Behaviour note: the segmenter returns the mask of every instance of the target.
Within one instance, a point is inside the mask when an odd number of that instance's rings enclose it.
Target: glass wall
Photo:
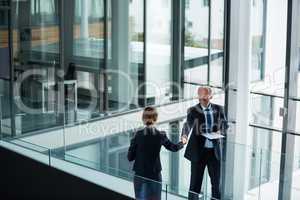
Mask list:
[[[105,72],[107,77],[107,86],[108,106],[107,108],[109,113],[117,113],[134,109],[143,104],[144,92],[143,85],[145,80],[144,53],[144,2],[141,0],[123,1],[117,0],[119,1],[109,1],[111,5],[110,6],[108,20],[108,37],[107,35],[108,43],[108,61]]]
[[[67,31],[66,37],[71,37],[73,40],[64,47],[71,49],[72,56],[66,67],[65,73],[66,73],[65,81],[68,81],[65,87],[66,98],[65,102],[67,115],[69,118],[66,122],[72,122],[86,120],[97,117],[102,113],[103,115],[104,105],[104,92],[102,88],[104,87],[104,77],[103,73],[104,65],[105,24],[104,1],[102,0],[76,0],[69,3],[74,3],[73,21],[73,25],[72,29]]]
[[[208,1],[185,0],[185,23],[184,46],[184,98],[195,98],[198,85],[208,85],[218,89],[224,86],[224,39],[225,5],[224,0]],[[219,103],[224,104],[221,100]],[[221,94],[219,90],[217,94]]]
[[[300,20],[299,22],[300,16],[300,7],[298,3],[297,6],[296,13],[293,18],[294,24],[292,28],[294,34],[292,35],[291,42],[293,55],[292,60],[291,58],[292,63],[290,71],[289,97],[289,117],[288,130],[291,134],[295,134],[298,136],[294,136],[294,149],[293,153],[287,152],[292,161],[292,166],[291,195],[291,199],[294,200],[300,198],[300,184],[299,180],[300,168],[300,122],[299,124],[300,116]]]
[[[57,2],[48,0],[43,4],[39,1],[13,1],[12,19],[14,50],[13,58],[14,62],[13,66],[15,83],[14,85],[15,115],[15,129],[16,135],[56,126],[62,124],[62,122],[59,117],[58,108],[58,100],[59,96],[58,92],[57,81],[55,75],[59,67],[60,58],[59,51],[59,44],[60,40],[59,29],[59,24],[57,8]],[[51,23],[48,21],[51,17]]]
[[[279,1],[265,3],[265,0],[252,0],[252,16],[251,20],[252,26],[251,25],[252,41],[252,58],[251,56],[252,66],[251,70],[252,80],[257,80],[251,84],[251,91],[283,97],[284,93],[284,89],[286,52],[286,41],[287,37],[286,33],[287,21],[287,1],[283,0],[277,0]]]
[[[250,121],[250,140],[249,144],[254,147],[250,155],[249,169],[250,179],[248,184],[249,191],[256,191],[261,199],[277,199],[279,186],[278,182],[280,178],[280,165],[282,156],[281,152],[284,114],[281,109],[284,105],[284,88],[286,65],[286,46],[287,36],[286,32],[287,22],[287,1],[281,0],[276,1],[256,0],[252,0],[251,9],[251,35],[252,41],[251,46],[252,50],[251,59],[251,77],[250,106],[251,110]]]
[[[209,4],[203,3],[206,1],[190,0],[186,0],[185,9],[185,22],[184,59],[184,81],[187,83],[208,84],[208,73],[209,39]]]
[[[265,41],[266,31],[265,33],[266,27],[266,15],[267,15],[266,11],[267,1],[265,0],[252,0],[251,26],[252,46],[252,58],[251,79],[252,81],[256,81],[263,80],[265,76],[265,70],[264,72],[265,64]]]
[[[1,9],[1,6],[5,6],[8,5],[5,1],[4,2],[0,2],[0,61],[1,59],[0,66],[0,121],[0,137],[11,136],[12,132],[11,121],[11,110],[10,79],[10,67],[9,44],[9,38],[8,23],[9,13],[7,9]]]
[[[28,1],[13,1],[12,17],[13,36],[12,40],[13,60],[15,102],[14,108],[15,118],[14,123],[17,135],[82,121],[139,108],[148,104],[155,105],[161,105],[172,101],[173,60],[172,53],[176,42],[173,38],[177,26],[172,17],[174,6],[172,1],[150,0],[144,5],[144,0],[85,0],[73,0],[66,3],[56,0],[32,0]],[[209,84],[219,88],[223,85],[223,74],[224,6],[224,0],[213,1],[215,2],[187,0],[185,4],[185,21],[184,25],[186,30],[184,37],[185,60],[183,66],[178,66],[184,68],[184,99],[194,98],[198,84]],[[5,15],[1,14],[1,24],[5,19]]]
[[[130,77],[133,87],[134,92],[128,109],[133,109],[144,105],[145,95],[144,91],[145,87],[143,86],[145,78],[145,65],[146,67],[144,56],[145,43],[144,30],[144,0],[131,0],[129,4],[129,63],[129,71]]]
[[[171,69],[172,63],[171,59],[172,45],[172,1],[170,0],[160,1],[162,0],[147,0],[147,14],[146,18],[147,22],[146,33],[146,77],[146,104],[162,104],[169,101],[172,96],[171,91]]]
[[[224,76],[224,69],[223,71],[224,63],[224,23],[225,19],[224,12],[225,5],[224,4],[224,0],[213,0],[215,1],[210,1],[211,3],[211,19],[210,32],[211,30],[210,39],[210,57],[209,78],[209,85],[221,87],[223,86]]]
[[[287,36],[286,37],[287,15],[287,2],[282,0],[270,3],[267,4],[265,0],[252,0],[252,26],[252,66],[251,70],[252,80],[257,80],[251,83],[251,95],[250,93],[251,110],[252,114],[250,120],[250,124],[261,126],[261,128],[280,130],[281,132],[283,124],[283,116],[280,110],[283,106],[285,70],[285,65],[286,53],[285,49]],[[278,142],[273,141],[272,149],[280,149],[280,146],[273,146],[281,140],[278,136]],[[264,21],[266,17],[268,26],[266,28]],[[258,57],[265,57],[265,61],[258,61],[260,60],[264,60]],[[262,80],[261,77],[261,71],[264,75]],[[265,47],[262,46],[265,39]],[[273,41],[277,41],[275,46]],[[263,30],[266,30],[265,35]],[[264,49],[266,51],[260,51]]]

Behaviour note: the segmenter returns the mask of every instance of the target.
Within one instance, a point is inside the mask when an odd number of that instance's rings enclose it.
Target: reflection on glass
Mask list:
[[[291,133],[297,132],[296,133],[300,134],[300,122],[299,124],[300,116],[300,101],[296,100],[289,100],[289,116],[292,116],[289,118],[288,129]]]
[[[271,128],[275,128],[281,130],[282,128],[283,118],[280,114],[280,109],[283,105],[283,99],[270,96],[252,94],[250,102],[252,115],[250,117],[250,122],[256,125],[258,125]]]
[[[293,66],[291,70],[290,77],[290,88],[294,88],[290,90],[290,96],[293,97],[298,97],[296,98],[300,99],[300,23],[298,20],[298,23],[295,29],[297,30],[296,39],[296,44],[295,46],[298,57],[297,58],[298,62],[297,65],[291,65]],[[299,19],[300,18],[300,14],[298,11],[297,14],[295,17],[295,19]]]
[[[162,1],[160,0],[147,0],[147,33],[146,44],[147,42],[146,69],[146,98],[147,104],[161,104],[170,100],[171,96],[171,88],[170,84],[171,78],[171,41],[172,37],[171,26],[172,15],[171,17],[172,5],[172,0],[166,0]]]
[[[55,24],[57,19],[57,15],[54,13],[58,11],[58,1],[56,0],[31,0],[31,20],[32,25],[40,25],[41,23],[45,25],[48,25]]]
[[[264,68],[265,46],[265,40],[266,12],[265,14],[266,1],[264,0],[252,0],[252,15],[251,13],[252,18],[251,31],[252,29],[251,35],[252,33],[252,67],[251,69],[252,81],[263,80],[265,75]]]
[[[291,196],[291,200],[297,200],[300,196],[300,160],[300,137],[296,137],[295,140],[295,147],[293,159],[294,163],[293,168],[292,181]]]
[[[99,116],[99,114],[103,113],[105,103],[103,98],[104,94],[103,88],[104,82],[103,78],[104,60],[104,35],[105,31],[104,14],[104,0],[74,0],[73,3],[75,3],[74,7],[73,32],[73,39],[72,46],[66,47],[73,49],[73,56],[66,70],[66,75],[68,82],[65,87],[66,93],[66,100],[65,100],[67,116],[68,117],[67,122],[72,123],[70,122],[86,120]]]
[[[8,18],[8,12],[4,10],[0,10],[0,121],[1,119],[0,126],[0,137],[2,137],[11,136],[12,132],[11,123],[11,114],[10,81],[10,70],[9,45]],[[6,5],[7,2],[3,1],[5,2],[0,2],[0,6],[2,5]]]
[[[287,34],[286,30],[287,24],[287,1],[283,0],[273,1],[268,8],[266,13],[264,7],[266,1],[260,0],[252,0],[253,13],[252,26],[252,44],[253,48],[252,55],[252,79],[260,81],[251,82],[251,90],[257,92],[281,96],[285,95],[284,94],[285,70],[286,68],[286,48]],[[264,45],[264,28],[265,28],[266,37],[265,47]],[[261,79],[261,69],[263,69],[263,79]],[[266,28],[264,24],[265,17],[267,19],[266,24]]]
[[[57,81],[55,79],[55,75],[59,65],[59,43],[60,39],[59,34],[59,25],[57,8],[54,0],[47,0],[44,4],[39,1],[13,1],[13,25],[14,57],[14,74],[21,88],[18,90],[18,84],[15,87],[16,92],[14,95],[16,105],[15,122],[16,135],[60,125],[62,122],[58,110],[58,105],[57,103],[59,98]],[[49,18],[53,19],[50,25],[47,20]]]
[[[133,87],[134,92],[130,108],[135,108],[138,106],[144,106],[143,98],[144,96],[141,85],[142,86],[145,73],[144,66],[144,31],[144,0],[131,0],[129,6],[129,64],[129,70],[130,77]]]
[[[224,0],[214,0],[216,1],[211,1],[211,38],[210,45],[211,43],[210,62],[210,74],[209,72],[210,78],[209,76],[210,83],[208,84],[215,86],[222,86],[223,80],[223,73],[224,51]]]
[[[137,108],[139,105],[143,105],[143,101],[139,100],[144,98],[143,89],[141,89],[143,86],[145,70],[144,69],[144,17],[144,0],[123,1],[120,0],[116,1],[108,1],[111,3],[109,11],[108,24],[108,65],[106,70],[107,82],[107,99],[108,103],[107,112],[119,112]]]
[[[12,116],[11,115],[11,108],[10,89],[10,84],[8,80],[0,79],[0,121],[1,119],[0,128],[0,134],[2,137],[11,136],[12,134],[11,120]]]
[[[186,3],[185,14],[185,52],[184,59],[185,57],[184,74],[184,82],[207,84],[208,79],[207,74],[208,76],[208,52],[209,18],[209,7],[201,1],[197,0],[190,0]]]
[[[281,137],[279,133],[268,130],[257,128],[251,128],[252,142],[254,148],[251,153],[251,159],[250,176],[249,189],[255,188],[262,184],[265,184],[279,179],[280,159]]]

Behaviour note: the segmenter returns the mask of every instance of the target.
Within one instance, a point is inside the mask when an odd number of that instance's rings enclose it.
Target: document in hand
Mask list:
[[[226,136],[224,136],[219,133],[205,133],[201,135],[205,137],[206,137],[206,138],[211,140],[224,138]]]

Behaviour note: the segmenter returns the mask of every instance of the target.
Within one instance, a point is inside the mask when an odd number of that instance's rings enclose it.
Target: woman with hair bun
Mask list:
[[[173,152],[176,152],[183,148],[183,147],[187,142],[186,138],[182,138],[182,141],[176,144],[172,143],[167,137],[166,132],[158,130],[155,126],[156,121],[157,123],[158,113],[154,107],[146,107],[143,112],[142,117],[143,122],[145,126],[143,129],[137,131],[131,141],[127,156],[129,161],[134,161],[133,170],[135,173],[134,180],[134,184],[135,196],[137,200],[160,200],[161,198],[162,183],[161,170],[162,170],[160,158],[160,154],[161,146],[163,146],[167,149]]]

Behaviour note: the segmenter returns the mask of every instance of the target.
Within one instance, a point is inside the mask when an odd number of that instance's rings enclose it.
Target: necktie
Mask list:
[[[206,127],[206,133],[211,133],[212,123],[212,121],[210,111],[209,109],[205,109],[206,119],[207,122]]]

